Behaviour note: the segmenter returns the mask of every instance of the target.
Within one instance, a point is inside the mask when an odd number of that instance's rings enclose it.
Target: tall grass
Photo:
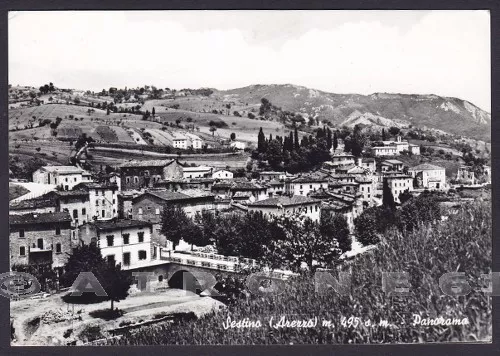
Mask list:
[[[401,233],[395,230],[388,232],[378,248],[341,268],[351,271],[352,291],[348,297],[332,292],[321,295],[315,292],[314,280],[309,276],[302,276],[288,283],[284,293],[273,297],[252,297],[232,305],[225,310],[211,314],[194,321],[182,321],[177,324],[148,327],[119,340],[110,340],[110,344],[140,345],[163,344],[254,344],[399,343],[465,341],[491,341],[491,299],[479,291],[480,274],[491,272],[491,206],[481,203],[464,207],[447,221],[432,225],[420,225],[412,233]],[[398,299],[387,296],[382,289],[382,272],[409,272],[411,285],[410,296]],[[464,271],[473,290],[466,296],[454,297],[444,295],[439,286],[439,278],[443,273]],[[301,319],[317,316],[320,321],[315,328],[289,328],[273,329],[268,325],[269,316],[279,317],[287,314],[289,319]],[[423,317],[468,318],[470,324],[457,326],[412,326],[412,314],[418,314]],[[232,320],[261,320],[262,328],[224,329],[223,324],[229,315]],[[342,317],[360,317],[362,322],[354,328],[341,324]],[[334,327],[323,327],[320,320],[332,320]],[[381,319],[387,320],[392,326],[377,325]],[[372,321],[372,326],[363,325],[366,320]]]

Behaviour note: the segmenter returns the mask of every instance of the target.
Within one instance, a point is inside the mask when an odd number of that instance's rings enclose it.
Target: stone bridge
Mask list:
[[[154,277],[150,277],[151,282],[155,283],[167,281],[170,287],[184,289],[193,289],[193,285],[197,283],[200,285],[214,284],[217,280],[216,276],[226,277],[237,274],[241,274],[243,270],[253,268],[259,266],[255,260],[237,257],[195,252],[189,254],[183,253],[164,251],[162,249],[159,260],[152,261],[142,266],[129,269],[132,272],[152,272]],[[273,276],[280,278],[287,278],[291,272],[283,271],[273,271]],[[209,282],[213,275],[212,283]]]

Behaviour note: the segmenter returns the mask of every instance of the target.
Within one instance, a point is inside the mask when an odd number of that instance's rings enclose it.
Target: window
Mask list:
[[[143,214],[143,209],[141,208],[138,209],[138,214],[141,215]]]
[[[311,190],[313,187],[311,183],[310,188]]]
[[[77,182],[77,178],[75,176],[74,181],[75,182]]]
[[[55,235],[60,235],[61,234],[60,227],[56,227],[55,230]]]
[[[113,246],[114,244],[114,235],[108,235],[107,237],[106,235],[107,242],[107,246]]]
[[[116,203],[116,199],[113,199],[112,202],[114,205]]]
[[[144,242],[144,232],[138,232],[138,242]]]
[[[101,212],[103,219],[105,216],[105,210],[102,210]]]
[[[82,215],[86,215],[86,208],[82,208]]]
[[[79,210],[75,209],[73,211],[73,217],[74,219],[78,218],[78,211]]]
[[[65,178],[65,182],[68,182],[68,178]]]
[[[61,253],[61,243],[57,243],[56,246],[56,253]]]
[[[24,256],[26,255],[26,251],[25,246],[20,246],[19,249],[19,254],[20,256]]]
[[[139,180],[137,176],[134,176],[134,183],[138,183]]]
[[[40,237],[37,241],[37,246],[39,249],[43,249],[44,245],[42,237],[41,239]]]
[[[130,177],[126,177],[126,183],[130,183]]]
[[[19,237],[25,237],[25,230],[24,229],[20,229],[19,232]]]
[[[114,266],[115,264],[115,256],[113,255],[108,255],[107,257],[107,261],[109,264]]]
[[[130,234],[123,234],[123,244],[129,244],[129,240]]]
[[[158,208],[155,209],[155,214],[158,215],[160,214],[160,209]]]
[[[99,206],[99,200],[96,200],[96,206]]]
[[[147,254],[145,250],[142,250],[138,251],[138,256],[139,260],[145,260],[147,258]]]
[[[74,231],[71,231],[72,239],[75,240],[76,240],[76,231],[72,230]],[[84,222],[85,224],[85,221]]]
[[[129,266],[130,264],[130,252],[125,252],[127,253],[123,253],[123,263],[125,266]]]
[[[149,206],[148,205],[147,210],[151,210],[151,206]]]

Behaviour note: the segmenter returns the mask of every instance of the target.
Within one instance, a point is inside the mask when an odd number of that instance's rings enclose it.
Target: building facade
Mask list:
[[[421,189],[438,190],[444,190],[447,188],[446,179],[446,173],[445,168],[438,166],[426,163],[409,168],[409,173],[415,180],[416,178],[417,187]]]
[[[78,167],[72,166],[43,166],[33,173],[33,182],[41,184],[52,184],[64,190],[71,190],[75,186],[83,182],[92,182],[91,174]]]
[[[319,221],[320,217],[320,211],[321,201],[303,196],[294,196],[290,197],[283,196],[279,197],[274,197],[248,204],[248,211],[257,211],[262,213],[266,216],[278,216],[288,214],[297,214],[304,215],[310,218],[314,221]]]
[[[140,160],[125,162],[119,166],[122,190],[137,190],[154,187],[154,184],[163,180],[174,179],[181,179],[183,175],[182,171],[183,167],[177,160],[173,159],[171,160],[150,160],[140,161]]]
[[[48,264],[55,268],[59,268],[63,267],[72,251],[78,242],[75,231],[72,225],[72,220],[68,212],[56,212],[52,213],[34,213],[19,215],[9,215],[9,235],[10,267],[17,264],[30,265]]]

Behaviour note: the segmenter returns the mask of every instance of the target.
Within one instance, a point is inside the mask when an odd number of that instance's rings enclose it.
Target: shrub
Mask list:
[[[112,310],[110,309],[104,309],[92,311],[88,314],[94,318],[99,318],[107,321],[116,319],[121,316],[125,313],[123,311],[116,308]]]

